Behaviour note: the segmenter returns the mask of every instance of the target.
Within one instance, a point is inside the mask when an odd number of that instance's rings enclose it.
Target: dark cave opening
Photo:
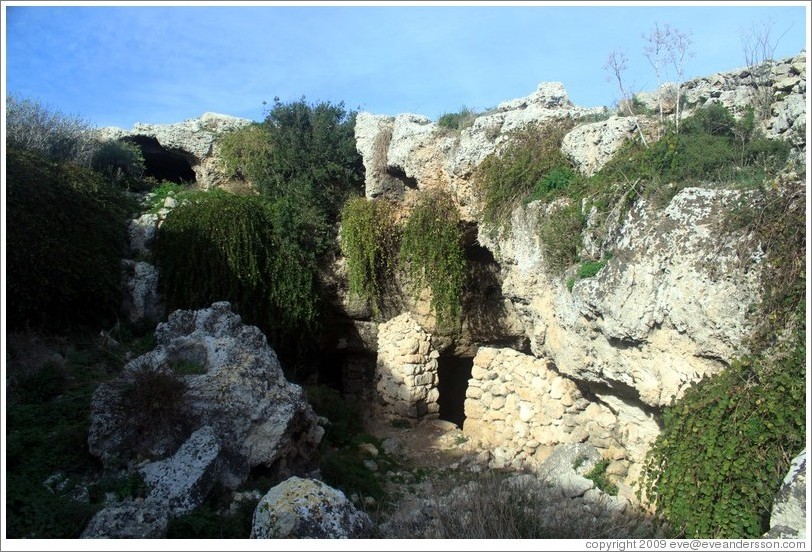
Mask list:
[[[441,356],[438,360],[438,390],[439,418],[453,423],[462,428],[465,419],[464,406],[467,389],[473,366],[473,358],[454,356]]]
[[[147,136],[133,136],[126,139],[140,147],[144,159],[145,171],[145,176],[154,178],[160,181],[166,180],[180,184],[184,183],[188,184],[196,182],[196,176],[187,157],[180,153],[171,151],[163,147],[156,138]]]

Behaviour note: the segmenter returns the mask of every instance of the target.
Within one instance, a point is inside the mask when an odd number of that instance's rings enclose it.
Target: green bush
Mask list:
[[[593,468],[585,477],[593,481],[598,489],[610,495],[616,496],[619,490],[616,484],[614,483],[607,477],[606,472],[610,462],[609,460],[604,458],[597,462]]]
[[[588,261],[581,263],[578,272],[578,278],[590,278],[595,276],[606,265],[606,261],[603,260],[599,261]]]
[[[339,237],[342,252],[347,260],[348,279],[350,292],[370,303],[376,313],[380,311],[381,294],[389,282],[394,278],[395,256],[398,235],[391,206],[385,200],[375,200],[369,201],[362,197],[355,197],[347,201],[341,213],[341,224]]]
[[[402,240],[399,255],[401,265],[407,272],[413,292],[418,296],[427,286],[431,291],[431,307],[436,316],[438,329],[452,331],[458,327],[463,288],[467,269],[459,215],[450,197],[441,193],[424,193],[411,212],[403,230]]]
[[[305,99],[285,104],[277,98],[263,123],[241,129],[233,136],[223,136],[223,154],[226,167],[243,174],[255,184],[263,194],[272,199],[294,195],[304,196],[320,210],[331,222],[335,220],[348,194],[362,191],[364,182],[362,160],[356,148],[354,135],[355,113],[346,111],[343,103],[335,104],[327,102],[308,104]]]
[[[788,459],[803,449],[805,440],[805,387],[804,382],[805,348],[801,340],[791,354],[776,365],[762,358],[742,359],[734,362],[723,373],[710,377],[692,387],[664,413],[664,429],[650,450],[644,470],[644,480],[649,498],[672,525],[691,538],[757,538],[769,529],[770,505],[788,467]]]
[[[577,178],[577,174],[570,168],[565,166],[563,167],[555,167],[538,181],[529,201],[543,200],[552,196],[554,191],[567,189]]]
[[[187,195],[187,200],[170,212],[156,237],[154,252],[161,274],[160,286],[170,309],[207,307],[214,301],[229,300],[247,323],[259,326],[267,335],[281,356],[291,360],[300,348],[312,345],[312,334],[316,330],[319,305],[315,276],[315,257],[298,241],[301,237],[291,219],[297,216],[296,206],[280,201],[270,204],[259,197],[233,195],[219,190]]]
[[[145,172],[144,159],[139,146],[126,141],[118,140],[102,143],[92,156],[91,167],[107,178],[109,182],[128,189],[132,187],[140,189],[139,184]]]
[[[9,326],[14,329],[29,326],[63,330],[84,325],[106,325],[115,320],[121,301],[121,274],[120,263],[126,248],[126,217],[128,205],[121,192],[92,171],[69,163],[54,163],[35,153],[12,148],[7,151],[6,194],[7,238],[7,313]]]
[[[446,113],[440,116],[437,123],[439,127],[451,130],[461,130],[472,125],[477,115],[475,111],[463,105],[458,112],[452,113]]]
[[[532,194],[535,199],[548,199],[556,192],[568,185],[571,180],[564,170],[569,167],[569,162],[560,151],[562,140],[574,123],[568,119],[541,125],[529,125],[510,134],[508,144],[501,152],[491,154],[478,166],[475,177],[475,184],[483,205],[483,218],[487,223],[497,226],[505,227],[513,209]]]
[[[669,132],[647,149],[632,142],[624,148],[592,179],[592,184],[619,181],[642,181],[645,195],[653,198],[658,205],[664,205],[682,188],[697,183],[718,182],[745,185],[758,184],[781,170],[789,154],[790,146],[785,141],[768,139],[757,131],[751,110],[736,120],[727,108],[719,104],[713,104],[707,107],[698,109],[681,123],[681,133]]]

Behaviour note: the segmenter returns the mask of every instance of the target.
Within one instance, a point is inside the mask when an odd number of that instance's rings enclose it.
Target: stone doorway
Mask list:
[[[469,381],[472,373],[473,359],[464,357],[452,356],[440,356],[438,363],[439,418],[453,423],[462,428],[465,420],[464,405]]]

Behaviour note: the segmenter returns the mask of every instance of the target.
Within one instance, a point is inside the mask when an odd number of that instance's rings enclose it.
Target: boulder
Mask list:
[[[331,538],[360,538],[372,525],[370,518],[363,512],[357,510],[341,491],[332,488],[317,480],[292,477],[271,489],[260,501],[255,511],[251,533],[251,539],[279,538],[283,539],[306,538],[326,539]]]
[[[561,150],[563,154],[570,158],[584,176],[591,176],[600,170],[620,149],[629,139],[633,138],[636,131],[637,125],[634,118],[614,116],[607,120],[578,126],[569,132],[563,139]]]
[[[264,466],[281,475],[286,475],[298,466],[308,464],[324,432],[300,387],[286,380],[276,355],[258,328],[243,324],[228,302],[219,302],[206,309],[174,311],[156,330],[157,348],[129,362],[117,380],[99,385],[93,396],[88,444],[91,452],[109,465],[128,457],[137,443],[146,457],[155,460],[169,457],[196,430],[208,425],[220,444],[222,457],[218,478],[227,488],[235,488],[244,481],[253,467]],[[180,380],[184,394],[175,400],[181,403],[171,418],[172,424],[145,421],[147,428],[154,431],[137,434],[133,418],[144,414],[128,412],[128,391],[144,370],[165,374],[160,381]],[[174,368],[179,362],[199,366],[199,373],[175,373]]]
[[[155,323],[163,317],[165,310],[162,298],[158,291],[159,273],[157,267],[147,262],[124,259],[122,263],[123,295],[122,308],[131,322],[136,323]]]
[[[146,501],[168,512],[169,516],[179,516],[190,512],[202,504],[215,483],[220,470],[219,461],[220,446],[212,428],[206,425],[195,432],[171,458],[149,463],[143,466],[139,470],[147,486],[151,489]]]
[[[806,466],[806,450],[792,460],[789,470],[782,483],[781,487],[775,497],[773,503],[770,521],[770,530],[763,536],[766,538],[807,539],[807,530],[806,521],[807,517],[806,492],[807,485]]]
[[[127,500],[122,502],[111,504],[99,511],[90,521],[80,537],[84,539],[120,539],[124,538],[135,539],[148,539],[161,538],[165,536],[168,522],[168,517],[165,510],[143,500]]]

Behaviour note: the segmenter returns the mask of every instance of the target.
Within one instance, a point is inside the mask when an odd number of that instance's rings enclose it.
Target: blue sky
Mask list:
[[[624,50],[630,62],[626,80],[632,90],[653,90],[657,81],[643,54],[643,36],[658,21],[692,34],[694,56],[686,63],[686,78],[739,68],[746,64],[740,38],[754,26],[771,22],[776,58],[798,54],[809,41],[805,2],[730,4],[685,3],[674,5],[636,3],[624,6],[605,2],[557,6],[536,2],[497,3],[489,6],[379,3],[330,3],[283,6],[277,3],[254,6],[180,4],[176,6],[115,3],[105,6],[50,6],[5,2],[5,92],[38,101],[55,110],[79,116],[97,126],[131,127],[135,122],[165,123],[181,121],[211,111],[262,120],[265,107],[276,95],[285,103],[305,96],[308,101],[344,102],[347,108],[386,114],[413,112],[434,118],[464,106],[484,110],[502,101],[528,95],[543,81],[563,81],[572,101],[583,106],[613,105],[619,94],[603,68],[609,51]]]

